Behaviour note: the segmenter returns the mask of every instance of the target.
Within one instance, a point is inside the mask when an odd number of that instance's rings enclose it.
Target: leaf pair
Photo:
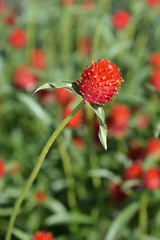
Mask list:
[[[106,151],[107,149],[107,127],[105,123],[105,114],[103,109],[102,106],[95,104],[90,104],[90,105],[94,111],[97,117],[99,124],[99,134],[98,134],[100,141]],[[74,81],[69,80],[67,81],[56,81],[51,83],[47,83],[43,85],[36,89],[36,92],[35,90],[34,94],[41,90],[55,87],[56,88],[65,88],[73,91],[80,95],[82,95],[76,82]]]

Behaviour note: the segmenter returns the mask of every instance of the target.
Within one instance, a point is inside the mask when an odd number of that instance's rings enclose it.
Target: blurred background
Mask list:
[[[81,97],[66,89],[59,89],[43,90],[33,95],[35,89],[45,83],[64,80],[80,80],[80,74],[87,65],[91,66],[92,60],[105,59],[113,61],[120,69],[124,81],[118,94],[111,103],[107,103],[104,107],[108,132],[108,151],[104,150],[97,137],[99,127],[95,116],[88,104],[72,119],[57,139],[44,162],[39,174],[27,195],[19,212],[13,232],[13,239],[28,240],[126,240],[160,240],[160,234],[160,98],[160,0],[154,0],[98,0],[14,0],[10,1],[0,0],[0,240],[4,238],[12,208],[36,162],[40,151],[51,134],[61,121],[75,106]],[[38,236],[37,231],[44,231],[46,236]],[[53,236],[47,235],[49,231]]]

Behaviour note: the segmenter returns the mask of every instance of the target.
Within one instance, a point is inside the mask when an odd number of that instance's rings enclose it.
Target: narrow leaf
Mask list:
[[[92,107],[94,111],[97,116],[97,117],[99,124],[99,134],[98,134],[100,141],[106,151],[107,149],[107,127],[105,121],[105,114],[103,108],[100,106],[95,104],[91,104],[91,108]]]
[[[57,225],[66,224],[66,225],[71,224],[91,224],[93,222],[93,218],[89,216],[79,213],[76,213],[62,212],[64,213],[56,214],[52,215],[46,219],[46,224],[49,226],[53,225]]]
[[[112,223],[111,226],[107,232],[106,237],[105,235],[105,240],[116,240],[118,237],[120,233],[126,226],[135,214],[137,211],[139,207],[139,203],[138,202],[134,202],[125,208]]]
[[[17,238],[21,240],[30,240],[30,236],[29,236],[21,230],[20,230],[16,228],[14,228],[13,231],[13,235]]]
[[[66,88],[71,90],[81,95],[81,94],[78,87],[77,83],[71,80],[66,80],[68,81],[57,81],[49,83],[47,83],[39,87],[35,90],[34,94],[41,90],[45,89],[54,88],[54,87],[57,88]]]

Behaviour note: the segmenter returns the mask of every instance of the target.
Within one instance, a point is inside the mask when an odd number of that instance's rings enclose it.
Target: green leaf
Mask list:
[[[110,227],[107,231],[107,233],[105,237],[105,240],[116,240],[120,234],[121,230],[122,232],[123,230],[135,214],[138,211],[139,207],[139,203],[138,202],[134,202],[128,206],[122,211],[120,213],[117,218],[113,221]]]
[[[94,170],[89,171],[89,173],[88,173],[90,177],[97,177],[106,178],[112,181],[113,182],[119,183],[121,182],[121,178],[117,175],[116,175],[112,172],[107,169],[98,169]]]
[[[13,235],[17,238],[21,240],[30,240],[30,236],[29,236],[21,230],[20,230],[16,228],[14,228],[13,231]]]
[[[50,115],[42,108],[40,104],[37,103],[34,99],[27,95],[22,93],[19,93],[21,94],[17,94],[19,95],[17,96],[19,100],[25,104],[36,116],[43,124],[48,126],[49,125],[52,123],[52,119]]]
[[[0,208],[0,216],[2,217],[6,216],[10,216],[12,214],[13,208]]]
[[[80,96],[81,94],[79,90],[79,88],[76,82],[71,80],[66,80],[68,81],[57,81],[49,83],[47,83],[37,88],[35,92],[34,93],[34,94],[41,90],[45,89],[54,88],[54,87],[57,88],[66,88],[71,90],[79,94]]]
[[[61,213],[52,215],[46,219],[45,223],[49,226],[53,225],[57,225],[66,224],[66,225],[71,224],[91,224],[93,222],[93,218],[89,216],[76,212],[78,213],[74,213],[65,212]]]
[[[104,111],[102,107],[96,104],[91,104],[91,108],[92,107],[94,111],[97,116],[97,117],[99,124],[99,134],[98,134],[100,141],[106,151],[107,149],[107,127],[105,121],[105,115]]]

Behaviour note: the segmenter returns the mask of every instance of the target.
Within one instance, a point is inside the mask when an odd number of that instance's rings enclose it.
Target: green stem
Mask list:
[[[85,102],[82,100],[73,110],[60,124],[50,137],[45,145],[42,150],[36,164],[31,173],[19,197],[16,202],[9,222],[8,229],[7,231],[5,240],[10,240],[13,229],[14,223],[20,207],[25,196],[27,192],[31,186],[36,177],[45,158],[47,154],[53,143],[63,129],[71,119],[83,106]]]
[[[66,178],[68,190],[67,192],[68,204],[70,208],[74,208],[76,205],[76,200],[75,189],[75,185],[73,175],[72,166],[68,152],[66,146],[63,144],[59,144],[59,149],[62,161],[64,172],[66,176]]]
[[[148,219],[147,211],[148,203],[148,192],[146,191],[144,191],[141,196],[140,199],[140,205],[139,220],[139,229],[141,234],[143,234],[147,233],[147,229],[148,223],[147,219]]]

